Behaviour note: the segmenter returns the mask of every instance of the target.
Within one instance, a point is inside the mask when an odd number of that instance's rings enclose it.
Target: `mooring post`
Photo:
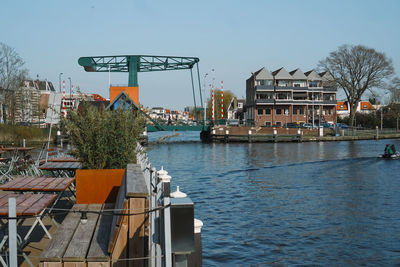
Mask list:
[[[171,176],[168,175],[168,171],[167,173],[166,171],[162,169],[156,173],[158,173],[158,176],[159,182],[162,182],[163,192],[163,196],[165,197],[169,197],[170,195],[170,186]]]
[[[298,142],[302,142],[302,133],[300,129],[298,129],[297,136]]]
[[[277,131],[274,127],[273,134],[273,141],[276,142],[278,141],[277,138],[278,140]]]
[[[200,220],[195,218],[194,221],[194,235],[195,251],[189,255],[188,260],[188,266],[195,267],[201,267],[202,265],[202,244],[201,229],[204,223]]]
[[[226,130],[225,133],[225,139],[224,137],[226,144],[229,140],[229,130]]]
[[[9,220],[8,224],[9,236],[9,256],[10,260],[9,265],[11,267],[17,267],[17,239],[16,218],[16,199],[14,198],[9,198],[8,201],[8,206]]]
[[[376,126],[376,137],[375,135],[377,141],[379,138],[379,128],[380,127]]]
[[[252,133],[252,131],[250,130],[248,130],[248,142],[251,143],[252,141],[251,137]]]

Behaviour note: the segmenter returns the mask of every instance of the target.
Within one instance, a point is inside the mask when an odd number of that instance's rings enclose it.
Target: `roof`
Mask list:
[[[322,79],[324,81],[330,81],[334,80],[333,76],[328,72],[327,71],[319,73],[319,75]]]
[[[271,73],[264,67],[255,73],[254,74],[255,78],[259,80],[273,80],[273,75],[272,77]]]
[[[337,110],[348,110],[348,108],[347,101],[337,101]]]
[[[320,75],[314,70],[309,70],[311,71],[305,72],[305,76],[306,75],[308,80],[311,81],[322,81],[322,79]]]
[[[113,110],[117,108],[119,108],[119,101],[121,100],[125,102],[127,108],[131,106],[132,106],[140,110],[140,108],[128,95],[125,91],[121,91],[119,95],[107,106],[107,109]]]
[[[292,79],[299,80],[307,80],[307,78],[305,74],[298,68],[290,72],[290,75],[294,78]]]
[[[375,109],[372,104],[368,101],[361,101],[360,104],[360,110],[375,110]]]
[[[281,68],[273,72],[272,73],[272,74],[276,80],[293,80],[293,77],[288,73],[284,67]]]

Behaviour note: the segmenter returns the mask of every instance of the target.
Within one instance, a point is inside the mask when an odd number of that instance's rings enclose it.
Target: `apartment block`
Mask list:
[[[270,73],[265,67],[252,74],[250,78],[246,80],[246,108],[245,119],[249,122],[254,122],[256,126],[282,126],[287,123],[313,123],[317,124],[321,122],[336,123],[337,116],[336,112],[337,98],[336,99],[337,90],[332,82],[332,76],[327,72],[318,74],[314,69],[304,73],[299,69],[289,72],[283,67]]]

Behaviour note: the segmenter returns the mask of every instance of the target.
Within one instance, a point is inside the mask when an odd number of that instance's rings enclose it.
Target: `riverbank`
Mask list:
[[[343,141],[366,140],[389,139],[395,139],[400,138],[400,132],[387,129],[379,130],[342,130],[336,131],[333,129],[323,129],[320,131],[316,129],[286,128],[244,127],[215,126],[208,131],[203,131],[201,134],[201,140],[204,142],[247,142],[251,143],[256,142],[309,142],[332,141]]]

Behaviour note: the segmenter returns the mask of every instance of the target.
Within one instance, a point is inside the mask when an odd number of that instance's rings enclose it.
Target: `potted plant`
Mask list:
[[[89,102],[82,102],[77,110],[69,112],[67,117],[62,119],[62,125],[64,129],[68,134],[70,143],[73,147],[71,154],[81,162],[82,166],[76,173],[76,202],[82,204],[112,202],[114,201],[123,177],[125,169],[128,163],[136,163],[136,145],[139,138],[144,129],[145,124],[145,120],[139,116],[138,110],[128,109],[106,110],[103,106],[97,107]]]

